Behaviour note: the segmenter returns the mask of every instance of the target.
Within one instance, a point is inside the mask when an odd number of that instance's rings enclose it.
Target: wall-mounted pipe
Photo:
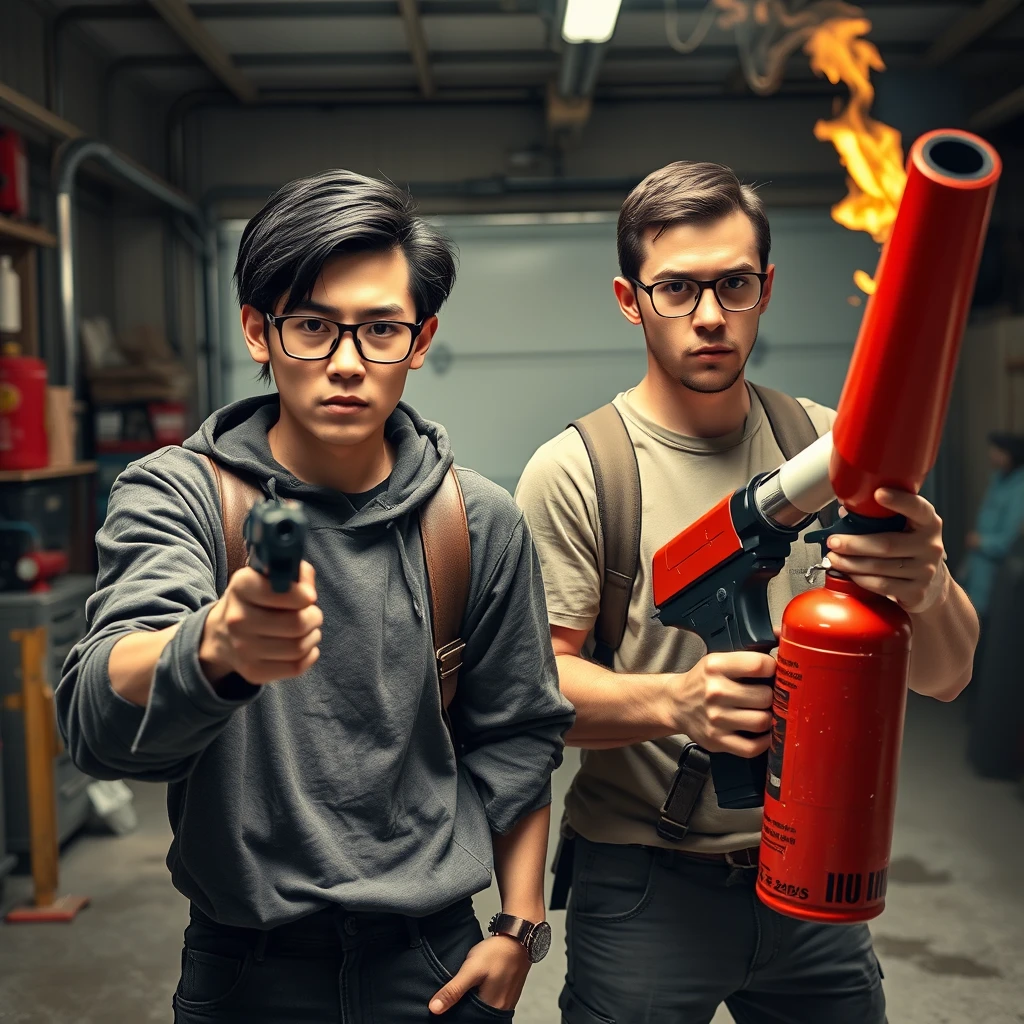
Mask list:
[[[81,138],[67,142],[59,149],[55,159],[55,176],[61,318],[60,323],[64,357],[64,381],[74,389],[78,381],[78,312],[74,260],[74,184],[79,167],[87,159],[97,160],[109,170],[175,211],[188,227],[181,234],[194,249],[203,266],[203,276],[207,281],[215,272],[216,248],[211,246],[206,221],[200,208],[185,195],[121,155],[105,143],[93,139]],[[206,344],[210,344],[217,329],[208,304],[206,308]],[[210,409],[199,409],[203,416]]]

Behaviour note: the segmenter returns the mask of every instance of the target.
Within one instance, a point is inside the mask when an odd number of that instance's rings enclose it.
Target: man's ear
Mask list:
[[[766,311],[771,297],[774,278],[774,274],[775,268],[774,264],[769,264],[766,272],[768,276],[764,282],[761,299],[759,306],[759,313],[762,314]]]
[[[613,281],[613,290],[621,311],[627,320],[634,325],[642,324],[642,319],[639,308],[638,292],[634,284],[624,277],[616,277]]]
[[[410,369],[417,369],[422,366],[434,335],[438,326],[438,319],[435,315],[426,319],[414,343],[410,364]]]
[[[267,322],[265,316],[252,305],[243,305],[241,309],[241,324],[249,354],[254,361],[261,364],[270,364],[270,359],[268,341],[266,335]]]

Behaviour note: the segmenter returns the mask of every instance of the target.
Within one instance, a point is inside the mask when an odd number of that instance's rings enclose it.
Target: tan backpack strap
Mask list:
[[[614,653],[620,645],[626,629],[630,600],[639,565],[641,528],[641,485],[635,451],[626,426],[615,406],[610,403],[570,424],[580,433],[588,454],[594,474],[599,518],[603,539],[605,571],[601,589],[600,609],[595,626],[595,659],[610,668]]]
[[[247,478],[223,468],[211,457],[202,455],[210,464],[216,482],[221,504],[221,520],[227,556],[227,579],[247,564],[248,556],[243,534],[244,523],[250,509],[264,497],[262,491]]]
[[[787,394],[749,382],[761,403],[777,443],[785,459],[789,460],[817,440],[818,433],[805,407],[796,399]],[[828,529],[837,516],[838,506],[835,501],[820,511],[818,518],[822,525]]]
[[[455,695],[465,642],[460,635],[468,601],[471,575],[470,536],[463,495],[453,465],[435,492],[421,507],[419,521],[430,592],[433,635],[442,704],[449,729],[447,710]]]
[[[817,431],[807,411],[801,403],[787,394],[751,383],[751,387],[755,392],[760,400],[776,441],[786,460],[790,459],[814,442],[818,436]]]

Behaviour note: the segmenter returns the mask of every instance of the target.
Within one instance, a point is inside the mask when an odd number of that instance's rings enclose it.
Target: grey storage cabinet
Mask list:
[[[46,661],[47,683],[56,690],[64,661],[73,646],[86,633],[85,603],[95,587],[92,576],[68,575],[53,580],[51,590],[40,593],[0,594],[0,737],[3,743],[2,767],[4,816],[7,852],[22,856],[30,851],[30,828],[27,784],[24,721],[22,711],[10,707],[3,698],[21,693],[21,645],[10,637],[12,631],[46,627],[48,648]],[[73,765],[67,751],[61,750],[54,767],[58,837],[61,844],[82,827],[89,817],[90,806],[87,788],[92,780]]]

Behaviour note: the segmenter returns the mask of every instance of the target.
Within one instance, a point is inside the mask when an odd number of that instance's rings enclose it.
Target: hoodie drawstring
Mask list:
[[[398,528],[395,532],[397,537],[400,559],[404,580],[412,598],[414,612],[418,620],[422,622],[424,618],[423,609],[417,591],[412,568],[407,553],[402,530]],[[387,529],[393,529],[395,520],[390,520],[387,525]]]

